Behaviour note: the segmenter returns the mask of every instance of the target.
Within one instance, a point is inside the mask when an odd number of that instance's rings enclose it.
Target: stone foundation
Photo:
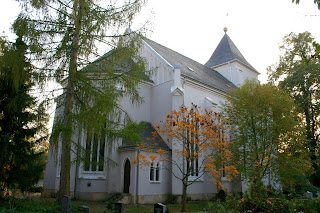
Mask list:
[[[43,197],[50,198],[56,198],[58,192],[56,191],[58,190],[52,189],[43,189],[41,193],[42,198]]]
[[[81,200],[98,201],[105,201],[108,195],[108,193],[100,192],[78,192],[77,194],[76,192],[77,199]]]
[[[141,195],[137,196],[133,195],[125,195],[125,197],[118,201],[121,203],[128,204],[148,204],[163,203],[167,201],[168,201],[168,199],[177,203],[181,203],[182,199],[182,195],[157,194],[153,195]],[[76,193],[76,199],[82,200],[95,201],[105,201],[107,198],[109,194],[108,193],[98,192],[80,192]],[[208,194],[188,194],[188,200],[193,201],[211,200],[212,198],[216,197],[216,193],[212,193]],[[51,190],[47,189],[42,191],[41,195],[42,197],[46,197],[53,198],[57,196],[57,190]],[[72,191],[71,196],[73,198],[74,198],[73,193]]]
[[[188,194],[188,200],[193,201],[199,201],[210,200],[216,197],[217,194],[215,193],[210,193],[208,194]]]
[[[158,194],[154,195],[139,195],[137,198],[139,199],[137,200],[135,195],[134,197],[136,198],[134,199],[136,203],[143,204],[149,204],[162,203],[166,201],[169,195],[165,194]]]
[[[182,201],[182,195],[177,195],[161,194],[159,195],[139,195],[137,201],[137,196],[131,196],[133,197],[132,202],[133,200],[135,204],[139,203],[140,204],[147,204],[164,203],[168,201],[169,198],[172,202],[181,203]],[[209,194],[188,194],[188,200],[191,201],[199,201],[210,200],[216,197],[218,195],[215,193],[211,193]]]

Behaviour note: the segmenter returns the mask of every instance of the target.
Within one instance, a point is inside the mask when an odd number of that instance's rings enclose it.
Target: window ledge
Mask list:
[[[221,180],[223,182],[227,182],[231,183],[233,181],[226,178],[227,177],[222,177]]]
[[[193,182],[191,181],[199,182],[203,182],[203,180],[204,182],[203,177],[197,178],[199,177],[193,176],[189,176],[188,178],[188,182]]]
[[[84,179],[106,179],[106,177],[105,173],[101,172],[102,173],[92,172],[83,172],[80,176],[79,178]]]
[[[152,184],[160,184],[162,182],[158,181],[148,181]]]
[[[229,182],[226,177],[221,177],[221,181],[225,182]]]

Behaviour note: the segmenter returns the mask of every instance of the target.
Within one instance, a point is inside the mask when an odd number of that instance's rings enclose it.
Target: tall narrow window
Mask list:
[[[191,151],[190,155],[191,155],[190,175],[193,176],[199,176],[199,162],[198,155],[199,149],[199,145],[195,144],[191,144]]]
[[[160,180],[160,163],[151,163],[150,168],[150,181],[153,182],[159,182]]]
[[[225,166],[223,164],[222,171],[222,177],[225,178],[226,177],[226,173]]]
[[[151,163],[150,168],[150,181],[154,181],[154,171],[155,167],[154,169],[154,165],[155,164]]]
[[[86,146],[85,154],[84,169],[86,171],[90,171],[90,167],[91,155],[91,146],[92,148],[91,143],[92,142],[91,139],[90,134],[87,135]]]
[[[105,138],[104,136],[100,136],[100,137],[96,134],[88,134],[87,137],[86,145],[85,158],[84,167],[84,171],[92,172],[99,171],[103,171],[104,169],[104,164],[105,144]]]
[[[155,170],[155,181],[159,181],[160,179],[159,175],[160,175],[159,171],[160,173],[159,167],[159,163],[157,163]]]
[[[190,166],[190,171],[189,175],[191,176],[195,176],[195,177],[199,176],[199,155],[198,157],[199,149],[199,134],[198,136],[199,127],[198,122],[196,118],[192,117],[190,120],[190,123],[191,121],[193,127],[192,128],[188,130],[188,144],[189,142],[188,146],[190,151],[189,152],[190,163],[189,168]]]
[[[99,171],[103,171],[104,169],[104,163],[105,147],[105,138],[104,136],[100,139],[100,143],[99,158],[99,163],[98,168],[99,166]]]

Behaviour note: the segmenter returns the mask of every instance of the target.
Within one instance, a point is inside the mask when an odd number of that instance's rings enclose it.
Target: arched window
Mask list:
[[[150,166],[150,182],[160,182],[160,163],[156,163],[152,162]]]
[[[87,135],[86,146],[84,167],[84,171],[89,172],[99,172],[104,171],[104,165],[105,145],[105,137],[104,135],[100,137],[96,134],[91,135],[89,134]]]

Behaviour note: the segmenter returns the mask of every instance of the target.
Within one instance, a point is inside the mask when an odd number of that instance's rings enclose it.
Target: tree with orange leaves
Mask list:
[[[139,157],[139,165],[144,166],[149,166],[155,162],[170,162],[167,164],[163,164],[165,169],[169,170],[175,178],[181,181],[183,186],[182,205],[181,211],[186,212],[187,196],[187,187],[199,179],[206,173],[210,173],[212,177],[212,181],[216,182],[218,186],[222,186],[220,181],[222,174],[226,174],[227,179],[231,180],[233,176],[237,175],[237,171],[232,164],[232,153],[228,148],[231,142],[228,135],[227,120],[220,116],[220,114],[212,111],[203,110],[194,104],[189,108],[182,106],[178,110],[168,114],[165,120],[157,123],[154,127],[156,131],[152,133],[154,137],[149,140],[156,140],[160,135],[167,140],[168,145],[172,147],[172,153],[161,149],[155,151],[153,146],[143,144],[139,146],[148,150],[145,154],[140,153]]]

